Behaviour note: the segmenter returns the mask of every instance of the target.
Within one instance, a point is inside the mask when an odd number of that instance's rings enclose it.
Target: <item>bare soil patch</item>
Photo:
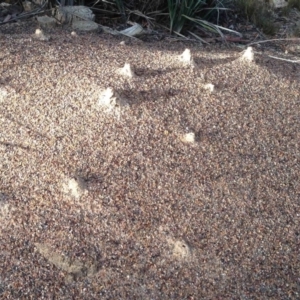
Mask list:
[[[120,39],[102,34],[72,36],[69,32],[56,29],[49,33],[50,41],[41,41],[31,38],[36,28],[30,24],[25,28],[7,26],[1,35],[0,127],[0,294],[3,299],[250,299],[296,299],[300,297],[299,258],[300,236],[299,132],[300,124],[300,64],[274,59],[254,47],[254,61],[243,59],[241,49],[216,45],[205,47],[193,44],[166,42],[120,44]],[[109,109],[99,105],[99,95],[109,87],[128,105],[117,105],[118,101]],[[135,76],[127,77],[117,72],[127,62],[134,68]],[[194,64],[185,64],[177,58],[189,47]],[[206,88],[209,83],[215,88]]]

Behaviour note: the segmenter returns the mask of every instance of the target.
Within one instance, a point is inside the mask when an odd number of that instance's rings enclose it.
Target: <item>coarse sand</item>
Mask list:
[[[204,46],[166,40],[149,43],[115,37],[100,33],[71,35],[67,30],[57,29],[45,33],[49,38],[40,41],[34,34],[36,27],[35,22],[3,27],[0,36],[0,171],[0,299],[300,299],[300,88],[300,64],[275,59],[257,48],[240,49],[229,45]]]

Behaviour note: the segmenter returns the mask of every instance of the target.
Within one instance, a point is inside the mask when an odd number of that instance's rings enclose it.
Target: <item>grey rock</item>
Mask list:
[[[95,20],[95,16],[89,8],[84,6],[61,6],[56,10],[55,17],[58,21],[64,24],[71,24],[76,21],[93,21]]]
[[[72,27],[74,30],[83,31],[98,31],[99,29],[99,25],[96,23],[92,21],[76,21],[72,23]]]
[[[37,20],[41,27],[45,29],[52,28],[56,26],[56,20],[54,18],[47,16],[40,16],[42,17],[37,17]]]

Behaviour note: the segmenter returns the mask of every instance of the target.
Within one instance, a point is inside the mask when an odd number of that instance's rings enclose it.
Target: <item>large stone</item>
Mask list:
[[[26,0],[27,1],[23,1],[22,4],[25,12],[29,12],[33,10],[35,7],[34,3]]]
[[[260,3],[261,1],[261,3],[269,5],[275,8],[280,8],[284,7],[288,5],[288,1],[284,0],[259,0]]]
[[[40,16],[42,17],[37,17],[37,20],[41,27],[45,29],[50,28],[52,28],[56,26],[56,20],[54,18],[47,16]]]
[[[280,8],[284,7],[288,5],[288,1],[284,0],[269,0],[269,3],[276,8]]]
[[[80,21],[93,21],[95,20],[95,16],[89,8],[84,6],[60,6],[56,11],[55,16],[58,21],[64,24],[72,24],[73,22]]]
[[[99,30],[99,25],[96,23],[92,21],[81,21],[77,20],[72,23],[72,27],[74,30],[83,31],[95,31]]]

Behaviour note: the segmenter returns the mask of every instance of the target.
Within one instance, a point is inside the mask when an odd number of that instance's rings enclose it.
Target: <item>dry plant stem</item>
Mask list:
[[[300,38],[283,38],[281,39],[275,39],[263,40],[255,42],[250,43],[245,46],[257,45],[256,44],[266,43],[280,41],[300,41]]]
[[[34,11],[28,12],[23,12],[19,14],[19,15],[12,18],[7,22],[0,22],[0,25],[13,22],[18,21],[42,14],[53,11],[50,9],[45,9],[46,5],[47,5],[47,1],[46,1],[40,6],[42,7],[32,10]]]
[[[300,62],[300,60],[294,60],[286,59],[270,55],[268,55],[268,57],[283,61],[294,63],[299,64]]]

